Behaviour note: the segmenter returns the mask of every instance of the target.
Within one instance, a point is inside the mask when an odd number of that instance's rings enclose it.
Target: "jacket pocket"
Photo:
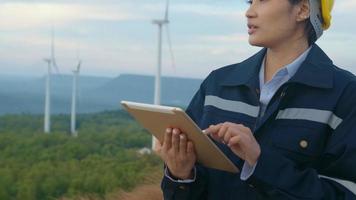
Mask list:
[[[278,150],[282,152],[282,154],[300,161],[306,161],[311,159],[316,158],[323,152],[325,146],[326,140],[326,133],[323,131],[316,128],[312,128],[307,126],[279,125],[275,130],[272,139],[272,143],[274,147]]]

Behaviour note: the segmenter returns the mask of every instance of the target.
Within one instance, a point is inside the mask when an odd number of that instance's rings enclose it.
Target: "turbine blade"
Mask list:
[[[44,60],[44,62],[48,63],[46,64],[51,63],[51,59],[46,58],[42,59]]]
[[[173,69],[177,68],[175,67],[176,63],[175,62],[175,58],[172,45],[170,34],[170,28],[168,24],[166,26],[166,31],[168,44],[171,57],[171,60]]]
[[[79,74],[81,66],[82,62],[81,60],[80,60],[77,67],[77,71]]]
[[[55,35],[53,26],[52,25],[51,36],[51,58],[53,63],[55,63]]]
[[[170,0],[167,0],[166,3],[165,18],[164,17],[165,21],[167,21],[168,23],[169,19],[169,8]]]
[[[55,53],[54,54],[55,48],[54,50],[55,43],[54,45],[55,41],[55,34],[54,27],[52,24],[51,31],[51,53],[52,59],[53,57]]]
[[[57,74],[60,74],[60,71],[55,59],[53,57],[52,59],[52,65],[54,68]]]
[[[80,48],[81,47],[80,42],[78,42],[77,47],[76,54],[77,60],[80,60],[80,53],[81,53]],[[80,61],[80,62],[81,62],[82,61]]]
[[[51,58],[52,64],[57,74],[60,74],[59,68],[56,62],[55,55],[55,32],[54,27],[52,24],[51,37]]]

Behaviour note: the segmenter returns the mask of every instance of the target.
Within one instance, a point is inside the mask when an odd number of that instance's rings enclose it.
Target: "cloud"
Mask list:
[[[336,1],[334,7],[335,12],[340,13],[350,12],[354,12],[356,8],[356,1],[354,0],[345,0],[341,1]]]
[[[144,73],[153,73],[155,68],[157,56],[157,28],[150,23],[151,19],[163,17],[164,13],[165,0],[20,0],[0,0],[0,61],[10,67],[0,66],[2,73],[17,73],[14,68],[22,69],[26,68],[29,73],[38,74],[44,72],[45,64],[41,59],[49,55],[50,27],[52,23],[56,26],[56,50],[57,60],[62,72],[70,72],[77,62],[75,53],[80,42],[81,56],[84,74],[108,75],[110,76],[125,72]],[[251,47],[248,43],[244,14],[246,7],[242,1],[222,0],[180,0],[171,2],[171,29],[173,48],[176,60],[176,70],[172,69],[165,37],[163,45],[163,74],[196,77],[203,77],[217,67],[241,61],[257,52],[259,48]],[[336,62],[341,65],[350,66],[355,63],[353,54],[356,45],[355,30],[351,25],[355,17],[356,1],[352,0],[336,1],[333,17],[332,27],[325,34],[319,42]]]
[[[228,8],[220,6],[204,4],[193,4],[189,3],[191,4],[179,4],[175,5],[173,9],[177,12],[184,12],[196,15],[214,17],[220,17],[222,18],[235,20],[244,16],[245,11],[240,7],[234,6]]]
[[[57,25],[61,25],[77,21],[90,20],[97,20],[116,21],[145,19],[145,17],[137,14],[133,14],[123,7],[117,6],[104,5],[100,6],[96,5],[74,4],[65,4],[31,3],[23,3],[8,3],[0,4],[0,28],[7,31],[34,28],[38,28],[44,26],[48,26],[53,23]]]
[[[217,35],[203,36],[198,39],[204,42],[217,42],[222,43],[220,42],[229,43],[235,43],[244,42],[248,41],[248,37],[247,33],[243,34],[244,33],[236,33],[238,34],[222,35]]]

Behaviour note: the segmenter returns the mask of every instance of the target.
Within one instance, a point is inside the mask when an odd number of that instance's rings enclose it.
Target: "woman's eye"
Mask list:
[[[247,5],[248,4],[252,4],[252,0],[246,0]]]

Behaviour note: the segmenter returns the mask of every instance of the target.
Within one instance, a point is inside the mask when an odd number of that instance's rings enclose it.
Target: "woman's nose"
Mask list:
[[[254,3],[253,5],[252,3],[246,11],[245,16],[248,18],[252,18],[257,16],[257,14],[254,7]]]

